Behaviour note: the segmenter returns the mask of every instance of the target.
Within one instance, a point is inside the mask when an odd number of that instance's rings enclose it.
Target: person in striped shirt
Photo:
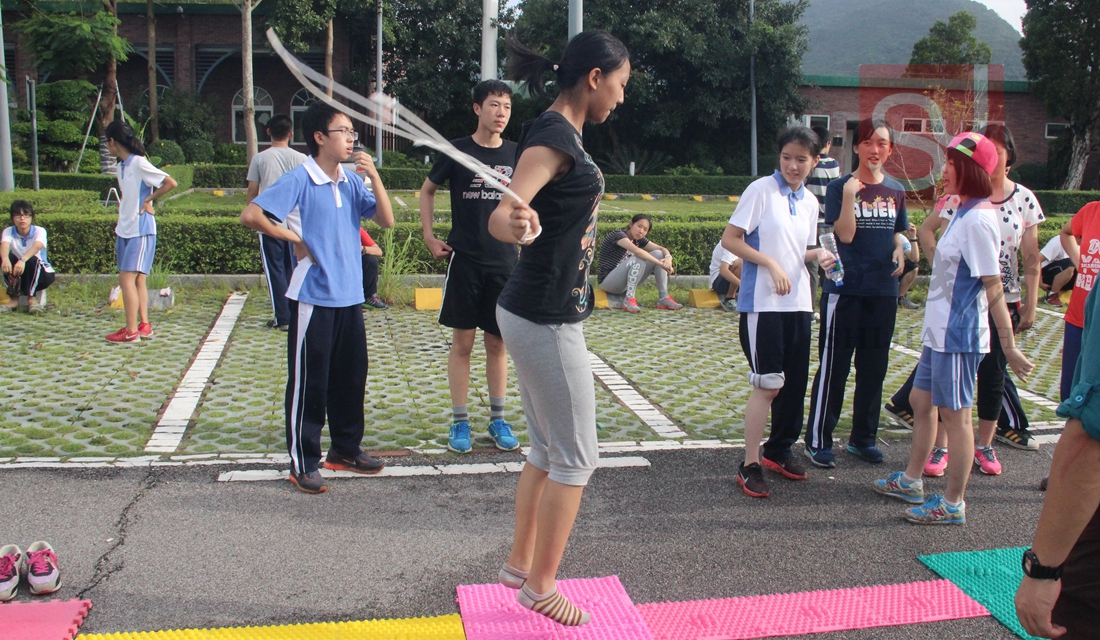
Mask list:
[[[824,219],[825,211],[825,199],[827,187],[831,181],[839,178],[841,173],[839,162],[828,155],[831,148],[831,135],[829,130],[822,126],[815,126],[810,129],[818,138],[822,146],[817,158],[817,162],[805,182],[806,189],[816,196],[819,204],[818,225],[817,237],[825,233],[832,232],[832,226],[825,223]],[[806,264],[810,276],[811,300],[817,300],[820,281],[823,276],[819,263],[815,260]]]

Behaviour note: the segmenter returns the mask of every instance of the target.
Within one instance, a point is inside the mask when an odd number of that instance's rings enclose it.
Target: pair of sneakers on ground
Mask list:
[[[353,455],[342,455],[330,449],[323,463],[323,468],[335,471],[345,471],[365,475],[372,475],[381,472],[385,467],[385,463],[361,451]],[[299,474],[292,466],[288,480],[304,493],[317,494],[325,492],[328,488],[327,483],[318,470]]]
[[[511,425],[502,419],[493,419],[488,426],[488,432],[496,447],[502,451],[514,451],[520,447],[520,443],[513,433]],[[450,428],[447,448],[451,451],[458,453],[466,453],[472,450],[472,443],[471,428],[469,422],[465,420],[460,420],[452,424]]]
[[[747,465],[742,461],[738,469],[737,481],[743,492],[750,497],[759,498],[766,498],[771,495],[763,474],[764,469],[777,473],[790,480],[799,481],[808,478],[808,472],[798,464],[792,454],[782,460],[773,460],[761,455],[761,463],[751,463]]]
[[[670,296],[658,300],[656,304],[656,309],[669,310],[679,310],[683,308],[683,305],[677,302]],[[626,312],[637,313],[642,310],[634,297],[623,299],[622,308]]]
[[[124,327],[113,333],[105,336],[107,341],[113,343],[135,343],[140,342],[141,338],[151,338],[153,335],[153,330],[151,324],[147,322],[140,322],[136,332],[131,333]]]
[[[47,542],[39,541],[31,544],[25,554],[17,545],[7,545],[0,547],[0,602],[10,601],[17,595],[19,584],[25,579],[32,595],[42,595],[54,593],[60,589],[61,581],[57,558],[52,548]]]
[[[905,478],[903,471],[898,471],[883,479],[875,480],[872,486],[875,492],[916,506],[906,510],[903,515],[904,519],[915,524],[965,524],[965,501],[960,501],[958,505],[950,505],[944,496],[934,493],[926,498],[922,478],[910,481]]]

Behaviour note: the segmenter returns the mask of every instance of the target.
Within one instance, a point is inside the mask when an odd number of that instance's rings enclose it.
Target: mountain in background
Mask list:
[[[1019,43],[1021,36],[1012,25],[986,6],[972,0],[811,0],[801,22],[809,28],[809,49],[803,60],[803,75],[857,76],[860,64],[908,64],[914,42],[928,35],[928,31],[937,19],[946,22],[950,15],[964,9],[977,18],[977,26],[973,33],[978,39],[987,42],[992,50],[992,64],[1004,64],[1006,80],[1026,80]]]

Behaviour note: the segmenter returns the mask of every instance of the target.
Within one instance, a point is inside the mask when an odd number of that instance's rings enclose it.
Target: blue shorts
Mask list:
[[[119,272],[139,272],[146,275],[150,273],[154,258],[156,243],[156,235],[143,235],[130,238],[116,237],[116,244],[117,264]]]
[[[985,354],[977,353],[947,353],[935,351],[925,345],[920,358],[913,383],[914,388],[932,392],[932,405],[953,410],[972,407],[974,398],[978,366]]]

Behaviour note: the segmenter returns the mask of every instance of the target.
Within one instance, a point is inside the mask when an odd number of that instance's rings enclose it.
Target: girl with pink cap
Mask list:
[[[964,496],[974,453],[972,411],[978,365],[993,339],[999,339],[1011,370],[1024,381],[1033,366],[1015,346],[1011,319],[1004,303],[999,264],[999,235],[995,215],[989,200],[992,190],[990,176],[998,165],[998,154],[993,142],[978,133],[968,132],[955,137],[948,147],[943,179],[944,192],[958,197],[959,208],[939,240],[934,258],[922,334],[923,348],[910,398],[914,419],[913,439],[908,467],[874,483],[875,492],[915,505],[904,513],[905,520],[918,524],[964,524],[966,519]],[[948,465],[948,486],[943,495],[932,494],[926,498],[921,475],[936,436],[937,412],[954,450]],[[996,327],[988,327],[987,315],[992,315]]]

